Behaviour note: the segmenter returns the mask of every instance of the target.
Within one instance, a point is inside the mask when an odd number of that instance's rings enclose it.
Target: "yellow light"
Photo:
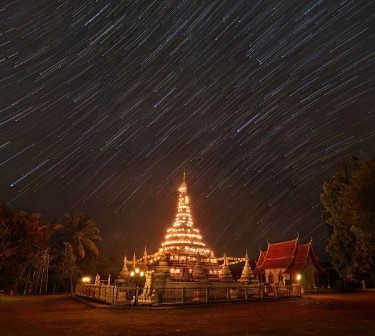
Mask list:
[[[131,277],[134,277],[135,276],[135,272],[133,271],[131,271],[130,274]]]
[[[137,274],[140,272],[139,268],[136,268],[135,270],[135,274],[136,272]]]
[[[142,277],[144,276],[144,272],[142,270],[140,273],[141,278]]]
[[[91,278],[87,276],[86,276],[82,278],[82,283],[89,283],[91,280]]]
[[[300,281],[302,277],[302,275],[301,274],[297,274],[296,278],[298,282],[299,281]]]

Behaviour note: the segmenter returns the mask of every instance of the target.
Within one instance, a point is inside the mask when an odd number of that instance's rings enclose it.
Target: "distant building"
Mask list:
[[[268,243],[267,251],[260,251],[259,257],[255,268],[254,273],[262,283],[268,283],[272,285],[279,284],[279,285],[292,284],[301,284],[308,288],[312,288],[319,287],[319,278],[318,273],[323,271],[318,262],[312,246],[312,240],[308,243],[299,245],[298,236],[296,239],[277,243]]]

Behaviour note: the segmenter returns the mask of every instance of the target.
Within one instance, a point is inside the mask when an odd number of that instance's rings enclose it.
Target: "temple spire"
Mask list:
[[[227,254],[225,252],[223,258],[223,263],[219,272],[219,280],[222,281],[229,282],[233,281],[232,273],[231,272],[229,267],[228,262]]]
[[[186,173],[184,169],[181,183],[178,189],[179,194],[178,195],[177,206],[175,218],[171,228],[167,229],[167,233],[161,247],[163,250],[167,250],[174,253],[178,252],[183,252],[187,254],[194,255],[198,252],[205,258],[209,257],[210,253],[210,249],[206,248],[205,244],[202,239],[199,229],[195,228],[190,208],[190,199],[187,192]]]
[[[223,257],[224,261],[224,265],[228,266],[228,262],[227,253],[225,252]]]
[[[133,269],[137,268],[136,267],[136,256],[134,251],[133,260]]]
[[[147,255],[146,243],[145,245],[143,257],[144,261],[146,261],[148,253]]]
[[[184,169],[183,175],[183,179],[181,184],[178,190],[181,194],[186,194],[187,192],[186,176],[186,173]]]
[[[126,280],[129,276],[129,271],[127,267],[127,258],[125,254],[123,261],[123,266],[119,276],[119,280],[120,279]]]
[[[239,281],[243,283],[256,283],[258,282],[253,273],[251,267],[249,263],[249,259],[247,250],[246,249],[245,259],[244,257],[245,261],[244,267],[242,271],[241,277],[240,277]]]

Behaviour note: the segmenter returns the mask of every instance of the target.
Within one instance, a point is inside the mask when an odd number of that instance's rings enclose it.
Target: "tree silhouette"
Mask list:
[[[361,161],[357,158],[350,158],[339,167],[334,173],[330,181],[324,183],[321,195],[321,200],[324,207],[323,217],[328,225],[330,230],[330,236],[328,240],[327,249],[331,256],[333,265],[339,274],[344,278],[352,279],[355,276],[369,275],[373,281],[375,277],[375,160]]]
[[[72,216],[66,215],[66,220],[64,224],[57,224],[54,230],[61,234],[61,238],[63,241],[71,243],[76,254],[81,259],[85,258],[87,253],[91,253],[97,256],[100,253],[95,243],[95,242],[101,240],[100,232],[94,221],[85,214],[81,212],[77,212]]]

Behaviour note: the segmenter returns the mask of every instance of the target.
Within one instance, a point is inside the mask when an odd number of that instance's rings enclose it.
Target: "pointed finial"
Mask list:
[[[223,258],[224,260],[224,265],[228,265],[227,254],[225,251]]]
[[[311,235],[310,238],[310,243],[312,243],[313,239]]]
[[[183,176],[183,180],[178,190],[180,191],[178,192],[184,193],[188,192],[187,191],[186,176],[186,173],[184,168]]]
[[[250,258],[248,256],[248,251],[246,249],[245,258],[246,259]]]
[[[145,243],[144,254],[144,256],[147,256],[147,252],[146,245]]]
[[[299,232],[297,232],[297,238],[296,238],[298,241],[299,237]]]
[[[135,269],[136,263],[136,256],[134,251],[133,260],[133,266]]]

